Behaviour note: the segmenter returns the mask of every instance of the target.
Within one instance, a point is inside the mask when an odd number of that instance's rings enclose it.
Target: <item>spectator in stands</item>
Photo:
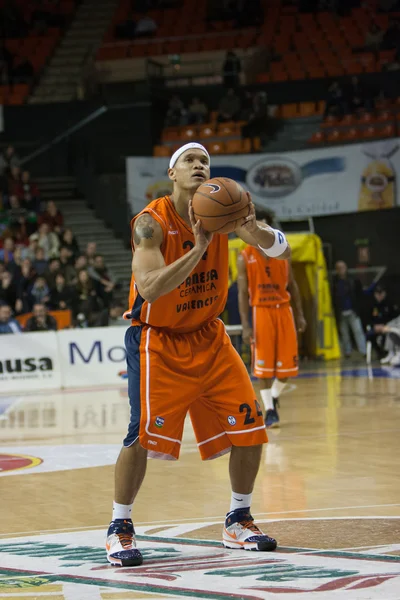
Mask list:
[[[389,24],[388,28],[384,34],[382,42],[381,49],[386,50],[396,49],[398,46],[400,38],[400,24],[398,20],[392,20]]]
[[[241,64],[240,60],[236,54],[232,51],[228,51],[223,65],[223,80],[225,88],[235,88],[239,87],[240,80]]]
[[[39,247],[43,248],[45,255],[47,259],[59,256],[59,238],[55,233],[50,230],[48,223],[44,222],[40,225],[38,232],[38,243]]]
[[[227,92],[226,95],[221,98],[219,105],[219,110],[217,120],[220,122],[226,122],[233,121],[238,119],[241,107],[241,102],[239,96],[236,94],[234,89],[230,88]]]
[[[5,263],[6,265],[14,260],[14,241],[12,237],[8,237],[4,239],[3,243],[3,247],[0,251],[0,261]]]
[[[375,22],[371,22],[371,23],[365,37],[365,48],[375,53],[379,51],[381,45],[383,40],[383,32]]]
[[[36,277],[36,273],[29,259],[24,259],[21,265],[21,269],[17,279],[17,294],[18,298],[21,302],[20,312],[25,313],[30,311],[30,292],[33,286]]]
[[[335,115],[333,116],[343,117],[348,111],[348,107],[347,103],[345,99],[344,91],[337,81],[334,81],[331,85],[328,90],[328,96],[326,100],[326,104],[324,114],[324,119],[329,115]]]
[[[192,101],[188,108],[188,120],[189,124],[202,124],[206,122],[208,114],[208,109],[205,103],[195,96]]]
[[[26,211],[21,205],[20,201],[16,195],[11,195],[9,198],[9,208],[7,212],[8,216],[9,225],[11,229],[18,226],[20,219],[26,217]]]
[[[87,269],[88,265],[88,260],[86,255],[81,255],[76,258],[74,266],[76,273],[84,269]]]
[[[0,174],[4,174],[9,175],[13,166],[20,166],[20,160],[18,156],[15,151],[14,147],[10,144],[0,156]]]
[[[61,242],[62,246],[67,248],[71,252],[70,256],[75,259],[79,254],[80,250],[79,245],[71,229],[67,228],[62,234],[61,238]]]
[[[6,305],[0,305],[0,334],[19,333],[22,331],[21,327],[17,320],[12,318],[12,311],[10,306]]]
[[[22,258],[24,259],[26,258],[33,262],[34,259],[35,261],[36,251],[39,247],[38,240],[38,235],[39,234],[35,233],[29,236],[29,243],[28,247],[22,249]]]
[[[39,246],[36,250],[35,253],[35,257],[32,263],[34,269],[38,276],[39,275],[43,275],[46,271],[48,266],[48,262],[46,258],[45,252],[43,248]]]
[[[268,106],[268,100],[266,92],[260,91],[253,96],[253,106],[252,111],[249,116],[247,124],[242,129],[242,136],[245,138],[250,138],[253,140],[258,137],[261,139],[261,144],[264,145],[268,134],[269,125]],[[255,151],[254,147],[252,151]]]
[[[70,286],[66,285],[66,281],[64,275],[61,273],[57,273],[55,279],[55,284],[52,288],[50,292],[50,296],[49,305],[52,310],[64,310],[73,308],[74,298],[74,291]]]
[[[63,275],[66,281],[67,285],[71,285],[76,279],[77,274],[72,264],[72,259],[71,252],[66,246],[62,246],[60,250],[59,260],[60,264],[60,271]]]
[[[44,276],[38,276],[35,281],[30,291],[30,296],[29,301],[31,307],[38,303],[43,303],[47,304],[50,299],[50,290],[48,285]]]
[[[168,106],[165,123],[165,127],[173,127],[180,126],[185,124],[187,118],[187,114],[183,103],[181,99],[176,95],[170,99]]]
[[[25,326],[25,332],[55,331],[57,330],[57,322],[54,317],[48,314],[47,308],[43,303],[37,302],[33,307],[33,316],[28,319]]]
[[[57,207],[54,201],[49,201],[47,204],[46,210],[39,218],[39,224],[48,224],[49,230],[58,234],[61,234],[64,222],[63,216],[61,212]]]
[[[19,198],[22,205],[28,212],[38,212],[39,208],[40,196],[38,187],[35,183],[31,181],[29,171],[26,170],[22,172],[21,181],[17,191],[18,198]]]
[[[94,284],[89,275],[87,270],[85,269],[78,272],[78,280],[76,286],[76,293],[74,311],[77,318],[80,314],[84,316],[84,321],[90,321],[94,313],[95,313],[99,310],[100,306],[95,289]]]
[[[381,358],[386,354],[385,349],[385,345],[386,337],[381,326],[385,325],[391,321],[399,315],[399,308],[391,302],[388,297],[386,289],[382,285],[378,284],[374,289],[373,298],[373,303],[369,314],[367,330],[368,334],[368,338],[372,343],[373,347],[377,353],[379,358]]]
[[[115,37],[119,39],[131,40],[135,37],[136,23],[133,17],[133,12],[125,21],[116,25],[115,30]]]
[[[45,273],[45,277],[48,285],[50,289],[54,287],[56,283],[56,277],[60,270],[61,269],[60,260],[56,258],[52,258],[48,263],[48,267]]]
[[[8,180],[8,191],[10,195],[16,195],[18,191],[20,183],[21,183],[21,170],[19,166],[18,165],[14,165],[12,166],[11,166],[9,175]]]
[[[14,237],[17,245],[21,245],[25,248],[29,243],[29,238],[32,233],[35,229],[35,224],[30,221],[25,215],[21,215],[16,222],[14,222],[11,230]]]
[[[153,35],[157,30],[157,24],[153,18],[149,15],[145,15],[140,18],[136,24],[134,35],[136,37],[147,37]]]
[[[372,111],[373,109],[373,103],[371,98],[365,85],[362,84],[357,76],[353,76],[348,90],[348,106],[350,107],[350,111],[353,113],[363,110]]]
[[[384,325],[376,325],[374,329],[377,335],[386,335],[385,344],[385,350],[388,354],[380,360],[381,364],[387,364],[389,363],[394,366],[400,366],[400,316],[399,316]]]
[[[103,309],[92,321],[91,326],[96,327],[101,327],[119,325],[126,327],[126,320],[123,319],[123,313],[125,308],[120,301],[113,301],[108,308]]]
[[[106,307],[110,304],[112,298],[112,294],[115,286],[115,283],[108,271],[107,267],[105,266],[103,257],[100,255],[96,255],[93,265],[88,266],[88,272],[91,279],[97,283],[98,293]]]
[[[345,356],[350,358],[352,350],[351,332],[355,340],[358,351],[364,356],[366,355],[366,340],[359,315],[362,295],[362,287],[359,280],[354,280],[349,277],[346,263],[338,260],[335,266],[336,273],[333,282],[333,301],[335,312]]]
[[[9,271],[5,271],[1,277],[0,288],[0,303],[5,304],[11,306],[13,310],[16,310],[16,304],[18,297],[17,290],[17,286],[13,280],[13,276]]]
[[[86,251],[86,256],[88,265],[93,265],[94,263],[95,258],[97,255],[97,246],[96,242],[90,242],[87,244]]]

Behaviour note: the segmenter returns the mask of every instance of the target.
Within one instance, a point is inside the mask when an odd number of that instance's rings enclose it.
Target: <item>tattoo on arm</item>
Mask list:
[[[152,239],[154,232],[153,220],[151,216],[147,214],[145,214],[139,218],[135,226],[133,235],[135,244],[139,245],[142,239]]]

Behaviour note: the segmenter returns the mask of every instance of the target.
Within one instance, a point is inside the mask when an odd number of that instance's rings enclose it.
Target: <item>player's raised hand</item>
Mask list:
[[[256,219],[255,207],[252,201],[250,193],[246,192],[249,199],[249,213],[247,217],[244,217],[241,225],[244,229],[250,233],[255,233],[258,229],[258,225]]]
[[[205,251],[208,246],[213,238],[213,234],[204,230],[200,220],[196,221],[192,205],[192,200],[189,203],[189,217],[193,233],[195,240],[195,246],[199,248],[200,250]]]

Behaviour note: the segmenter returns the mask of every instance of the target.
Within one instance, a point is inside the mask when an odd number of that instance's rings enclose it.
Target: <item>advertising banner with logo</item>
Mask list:
[[[239,182],[243,187],[251,192],[256,205],[269,207],[274,210],[278,218],[285,219],[390,208],[400,204],[398,185],[400,174],[400,161],[399,138],[386,141],[283,153],[279,154],[221,155],[212,157],[211,177],[229,177]],[[171,192],[172,186],[167,174],[168,162],[166,158],[133,157],[127,159],[127,188],[128,200],[134,213],[139,212],[151,200]]]
[[[61,387],[61,373],[57,339],[57,334],[53,332],[41,332],[38,333],[1,335],[0,349],[0,392],[19,391],[25,391],[39,389],[56,389]]]
[[[124,342],[125,328],[117,326],[115,327],[63,330],[58,333],[59,350],[62,367],[62,387],[67,388],[96,385],[110,385],[117,384],[125,378],[126,368],[126,354]]]

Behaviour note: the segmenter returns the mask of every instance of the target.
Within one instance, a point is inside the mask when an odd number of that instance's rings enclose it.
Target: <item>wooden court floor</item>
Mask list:
[[[146,480],[134,507],[133,516],[145,560],[142,567],[119,569],[106,565],[103,548],[105,532],[110,519],[113,494],[113,467],[129,416],[126,386],[101,391],[94,389],[10,396],[0,394],[0,598],[70,600],[162,598],[225,598],[262,599],[277,598],[366,599],[400,599],[400,469],[399,464],[400,370],[333,365],[308,371],[291,383],[281,398],[281,428],[269,432],[270,442],[265,449],[251,509],[259,524],[279,541],[278,551],[272,554],[225,550],[220,543],[221,528],[229,503],[228,457],[201,463],[189,423],[186,428],[179,462],[149,461]]]

